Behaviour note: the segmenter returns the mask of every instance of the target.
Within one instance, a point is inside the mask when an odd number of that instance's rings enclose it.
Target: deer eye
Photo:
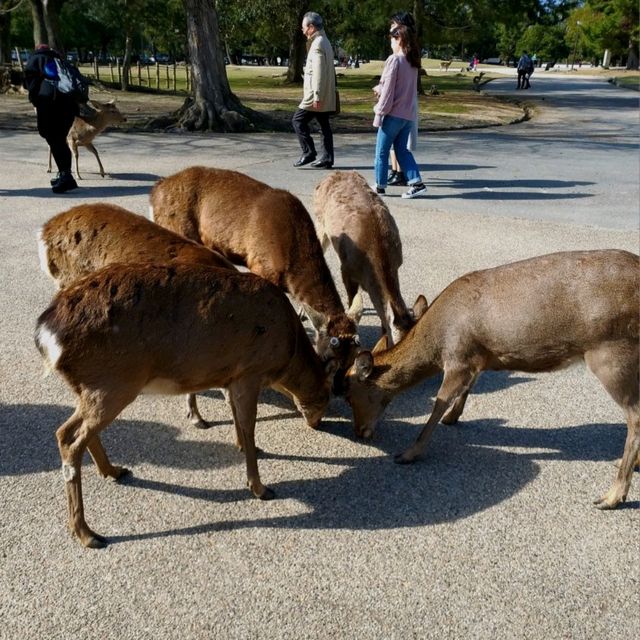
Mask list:
[[[336,337],[331,337],[330,340],[330,345],[332,348],[336,348],[339,346],[340,342],[340,340]]]

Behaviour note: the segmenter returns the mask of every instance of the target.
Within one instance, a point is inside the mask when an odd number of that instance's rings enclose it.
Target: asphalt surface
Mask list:
[[[512,373],[483,374],[457,427],[439,427],[423,461],[407,467],[395,465],[390,455],[405,448],[418,434],[439,383],[432,378],[393,400],[373,442],[363,443],[353,436],[348,406],[334,398],[320,430],[311,432],[284,397],[265,391],[259,407],[256,439],[267,455],[259,461],[262,480],[278,494],[273,502],[254,501],[245,487],[245,459],[235,450],[230,412],[218,390],[200,396],[201,412],[216,425],[208,431],[195,431],[186,421],[181,397],[139,397],[103,435],[113,462],[131,468],[134,475],[119,484],[98,479],[88,459],[82,473],[87,523],[112,542],[104,551],[86,550],[67,534],[63,482],[54,431],[72,413],[73,396],[57,376],[42,377],[42,363],[31,338],[36,319],[53,295],[53,284],[39,271],[35,233],[47,218],[77,203],[108,201],[145,215],[149,189],[157,178],[194,164],[234,168],[298,195],[307,204],[324,171],[291,168],[299,153],[294,135],[177,135],[108,133],[96,141],[108,177],[100,178],[92,155],[81,149],[82,189],[65,196],[52,196],[48,184],[46,148],[35,132],[0,131],[0,342],[0,639],[277,638],[635,638],[640,622],[640,481],[636,472],[626,507],[601,513],[591,505],[611,485],[626,433],[621,411],[583,366],[543,375]],[[402,233],[405,261],[399,277],[408,303],[422,292],[431,300],[447,283],[468,271],[558,250],[618,247],[638,252],[638,94],[594,80],[540,74],[534,75],[530,92],[515,92],[515,78],[493,81],[484,90],[509,93],[536,106],[534,120],[509,127],[421,135],[417,157],[429,187],[429,197],[407,202],[395,188],[386,199]],[[372,180],[373,135],[337,137],[337,169],[356,169]],[[360,332],[366,345],[375,343],[379,323],[369,306]],[[328,254],[331,270],[338,276],[336,256]]]

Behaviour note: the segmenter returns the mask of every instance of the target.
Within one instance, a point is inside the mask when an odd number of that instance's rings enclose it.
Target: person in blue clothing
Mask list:
[[[72,154],[67,144],[66,139],[78,111],[78,105],[70,95],[57,91],[58,76],[56,59],[60,59],[60,54],[45,44],[40,44],[35,50],[27,62],[25,69],[25,85],[28,91],[29,101],[35,106],[38,132],[47,142],[58,169],[58,176],[51,181],[53,193],[62,193],[77,188],[77,184],[71,172]]]

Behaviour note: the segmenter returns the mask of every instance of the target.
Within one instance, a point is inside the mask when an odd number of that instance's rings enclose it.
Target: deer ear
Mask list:
[[[370,351],[362,351],[356,357],[354,363],[355,371],[357,379],[361,382],[365,381],[369,377],[373,370],[373,357]]]
[[[419,320],[422,315],[427,311],[428,307],[428,301],[424,295],[420,294],[417,298],[414,304],[412,309],[415,320]]]
[[[386,334],[380,338],[372,350],[372,353],[375,354],[388,349],[388,335]]]
[[[309,305],[303,304],[304,311],[311,322],[316,332],[320,332],[321,329],[325,326],[327,321],[325,316],[321,313],[317,312],[311,307]]]
[[[358,324],[363,314],[363,307],[364,307],[361,289],[359,288],[347,312],[347,316],[354,320],[355,323]]]

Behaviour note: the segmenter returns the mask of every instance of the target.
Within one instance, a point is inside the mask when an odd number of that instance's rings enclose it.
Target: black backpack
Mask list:
[[[59,58],[51,58],[45,65],[45,78],[44,82],[50,83],[54,87],[56,91],[67,95],[80,104],[88,101],[89,97],[89,80],[81,74],[77,68],[67,61]]]

